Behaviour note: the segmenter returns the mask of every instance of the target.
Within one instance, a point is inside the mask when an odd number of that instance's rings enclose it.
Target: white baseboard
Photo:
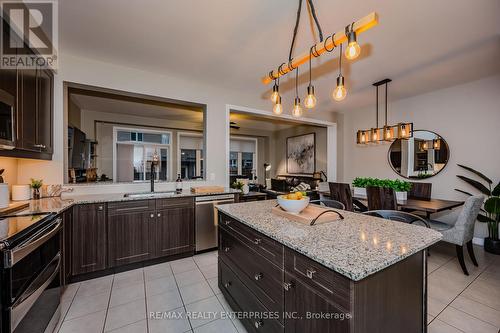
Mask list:
[[[472,241],[473,243],[474,244],[482,246],[484,246],[484,238],[482,238],[474,237]]]

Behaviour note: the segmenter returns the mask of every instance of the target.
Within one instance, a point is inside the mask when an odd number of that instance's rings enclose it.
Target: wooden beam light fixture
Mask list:
[[[346,26],[344,30],[337,32],[326,38],[322,41],[312,46],[313,52],[309,51],[303,53],[282,64],[262,78],[262,84],[268,84],[282,76],[285,75],[309,61],[313,57],[317,57],[328,51],[329,51],[347,41],[348,45],[346,48],[346,57],[349,59],[354,59],[359,53],[359,45],[357,45],[355,36],[370,29],[378,24],[378,13],[373,12],[347,26]]]

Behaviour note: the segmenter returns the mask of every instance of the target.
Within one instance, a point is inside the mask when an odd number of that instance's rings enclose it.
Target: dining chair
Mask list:
[[[394,221],[404,222],[405,223],[418,225],[430,228],[428,221],[421,217],[417,215],[406,212],[393,210],[373,210],[371,211],[363,212],[363,214],[382,218]]]
[[[408,198],[412,199],[429,200],[431,199],[432,185],[432,183],[412,182],[411,181],[412,186],[408,194]]]
[[[483,196],[478,195],[469,197],[465,202],[463,208],[454,224],[450,224],[433,220],[428,221],[432,229],[433,229],[439,232],[444,236],[442,240],[455,245],[457,257],[461,267],[465,275],[469,275],[465,264],[463,252],[463,246],[466,245],[471,260],[477,268],[478,264],[474,254],[472,241],[474,233],[474,226],[484,200]]]
[[[345,210],[352,211],[366,211],[367,207],[357,200],[353,199],[351,190],[349,184],[345,183],[329,182],[330,196],[331,199],[340,202],[345,206]]]
[[[322,199],[318,200],[314,200],[310,201],[310,203],[337,209],[345,210],[345,207],[343,203],[335,200],[325,199]]]
[[[368,203],[368,211],[377,210],[397,210],[398,208],[396,199],[396,195],[394,189],[390,188],[377,187],[371,186],[366,187]]]

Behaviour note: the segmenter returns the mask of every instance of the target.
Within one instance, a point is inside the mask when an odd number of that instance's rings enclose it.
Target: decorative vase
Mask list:
[[[492,238],[488,237],[487,236],[484,240],[484,247],[485,251],[486,251],[493,254],[500,255],[500,240],[496,240]]]
[[[243,194],[248,194],[249,192],[249,185],[245,184],[242,188]]]
[[[33,199],[37,200],[41,198],[40,189],[41,188],[33,188]]]
[[[409,192],[404,191],[406,192],[396,192],[396,197],[397,201],[406,201],[407,199],[407,193]]]
[[[7,208],[9,205],[10,199],[9,195],[9,191],[8,184],[6,183],[0,183],[0,208]]]
[[[358,187],[354,187],[354,196],[357,197],[367,197],[367,195],[366,188]]]

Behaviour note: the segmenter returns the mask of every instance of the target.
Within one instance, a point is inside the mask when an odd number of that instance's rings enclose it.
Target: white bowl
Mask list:
[[[308,206],[310,199],[309,197],[305,196],[302,199],[298,200],[293,200],[287,199],[283,196],[277,196],[277,201],[280,207],[286,211],[294,214],[298,214],[299,213]]]

